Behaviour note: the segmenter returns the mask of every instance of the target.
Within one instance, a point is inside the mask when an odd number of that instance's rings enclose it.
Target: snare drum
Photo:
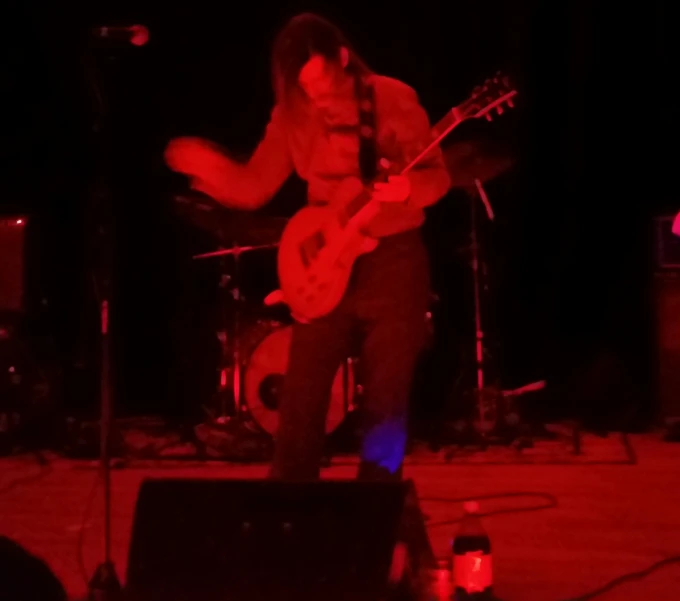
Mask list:
[[[260,335],[258,340],[247,357],[244,373],[244,402],[253,420],[265,431],[273,435],[277,432],[279,416],[278,409],[282,391],[284,378],[287,371],[292,334],[292,327],[275,322],[260,322],[258,330]],[[356,390],[355,372],[353,362],[349,360],[339,367],[332,387],[330,403],[326,423],[326,433],[330,434],[338,428],[353,407]]]

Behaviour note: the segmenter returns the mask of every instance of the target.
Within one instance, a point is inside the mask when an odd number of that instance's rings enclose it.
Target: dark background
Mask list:
[[[434,122],[496,69],[508,71],[519,89],[517,108],[495,122],[466,124],[454,133],[451,140],[486,138],[507,142],[518,160],[514,169],[486,186],[498,219],[482,228],[489,259],[489,319],[497,374],[505,388],[548,377],[550,414],[638,426],[652,416],[654,392],[652,382],[651,217],[680,209],[673,187],[678,123],[671,91],[676,68],[670,30],[673,21],[660,1],[613,10],[607,2],[478,1],[403,3],[332,2],[219,3],[196,0],[183,3],[97,2],[86,8],[75,4],[24,2],[6,8],[3,41],[1,180],[0,212],[30,214],[29,251],[28,328],[63,368],[62,400],[69,410],[96,413],[97,307],[92,268],[99,266],[97,223],[106,223],[112,242],[114,366],[117,402],[124,413],[196,414],[213,387],[216,264],[190,262],[190,252],[213,249],[214,243],[176,216],[170,194],[185,191],[185,182],[164,169],[161,151],[170,137],[200,134],[247,156],[262,135],[272,103],[269,75],[269,47],[276,30],[291,16],[305,10],[317,11],[339,24],[374,71],[402,79],[415,88]],[[431,210],[426,230],[432,254],[435,288],[441,299],[434,309],[437,337],[423,372],[419,407],[430,416],[445,404],[474,344],[468,266],[457,249],[466,244],[468,199],[455,190]],[[144,48],[88,45],[87,31],[92,25],[147,24],[152,38]],[[248,294],[256,299],[274,284],[273,257],[251,258]],[[304,188],[293,179],[262,213],[287,216],[302,204]],[[93,124],[101,113],[91,91],[94,72],[106,104],[105,135],[93,136]],[[108,139],[109,160],[97,163],[98,149]]]

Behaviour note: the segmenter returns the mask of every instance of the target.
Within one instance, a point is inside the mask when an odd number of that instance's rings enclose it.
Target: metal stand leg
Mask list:
[[[89,585],[89,601],[110,601],[118,598],[121,593],[121,588],[111,556],[111,466],[109,438],[111,429],[112,413],[112,407],[110,391],[110,362],[108,321],[109,323],[109,305],[107,299],[102,299],[100,308],[101,314],[101,417],[100,425],[101,429],[100,439],[101,449],[100,467],[104,484],[104,560],[97,567]]]
[[[484,333],[482,329],[481,307],[481,303],[479,275],[479,246],[477,233],[476,214],[476,203],[472,195],[471,200],[471,242],[472,258],[471,262],[473,275],[474,307],[475,313],[475,346],[476,368],[476,385],[477,406],[479,413],[479,420],[482,436],[486,433],[484,403],[482,397],[484,386]]]
[[[240,317],[241,294],[239,286],[239,272],[240,248],[235,242],[231,249],[234,263],[231,275],[227,271],[226,265],[227,255],[221,258],[220,290],[221,322],[217,335],[220,346],[221,362],[219,370],[218,398],[221,412],[215,421],[221,424],[227,423],[234,418],[239,416],[242,408],[241,379]],[[229,296],[233,302],[233,316],[229,327],[228,306]]]

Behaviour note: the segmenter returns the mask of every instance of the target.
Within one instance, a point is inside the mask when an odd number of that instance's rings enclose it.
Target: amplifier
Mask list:
[[[655,274],[654,289],[656,321],[657,387],[659,406],[662,420],[666,422],[680,422],[680,269],[660,271]]]
[[[25,275],[24,258],[26,217],[20,216],[13,217],[0,217],[0,312],[15,312],[23,310]]]
[[[656,252],[656,269],[663,270],[676,270],[680,269],[680,238],[671,231],[675,216],[663,216],[655,219],[655,229],[654,233]]]

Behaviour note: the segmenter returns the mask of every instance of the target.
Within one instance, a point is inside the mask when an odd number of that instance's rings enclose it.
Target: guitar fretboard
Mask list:
[[[454,107],[446,113],[446,114],[432,129],[432,138],[437,139],[444,135],[447,131],[455,126],[459,120],[458,116],[458,108]]]

